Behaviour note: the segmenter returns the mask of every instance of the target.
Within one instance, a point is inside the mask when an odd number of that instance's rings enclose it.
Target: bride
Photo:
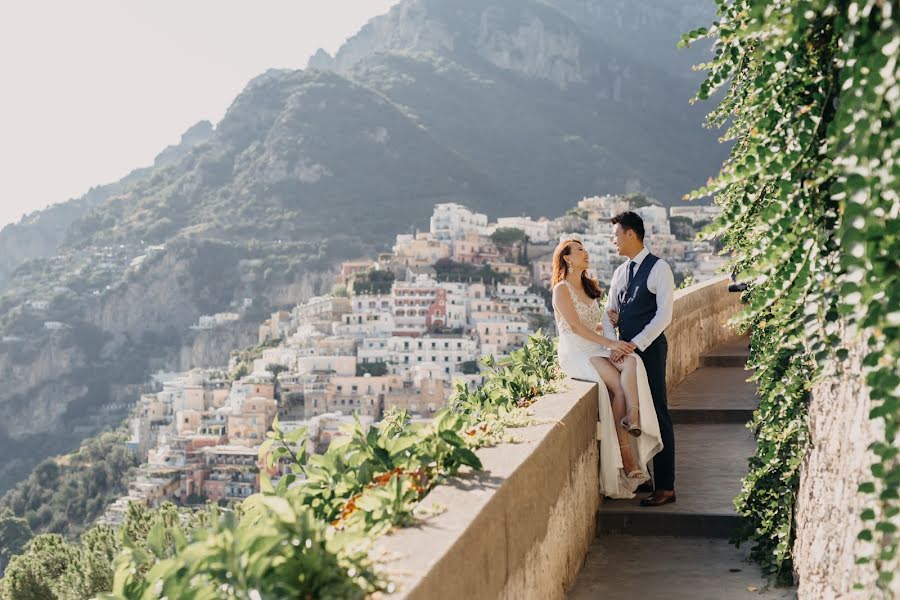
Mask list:
[[[602,311],[597,299],[601,296],[599,284],[587,275],[589,256],[580,241],[566,240],[559,244],[554,253],[552,283],[554,312],[559,335],[558,356],[561,368],[571,378],[603,383],[599,388],[601,493],[614,498],[632,498],[636,487],[650,478],[646,466],[652,457],[662,449],[658,424],[643,362],[634,352],[635,345],[629,342],[606,338],[600,334]],[[610,357],[613,349],[629,354],[618,362],[613,362]]]

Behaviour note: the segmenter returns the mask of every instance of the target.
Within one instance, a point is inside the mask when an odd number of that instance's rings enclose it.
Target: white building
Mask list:
[[[649,205],[633,210],[643,219],[645,227],[645,235],[648,237],[660,234],[670,235],[670,228],[666,207],[654,205]]]
[[[528,323],[524,320],[500,317],[494,318],[480,318],[475,321],[474,326],[479,336],[481,355],[492,355],[496,357],[505,356],[510,348],[517,348],[524,344],[528,337],[532,332]]]
[[[430,223],[430,233],[435,240],[455,240],[465,238],[467,233],[472,232],[482,234],[487,230],[488,220],[487,215],[480,213],[476,213],[464,206],[456,203],[436,204]]]
[[[514,308],[516,313],[523,313],[541,315],[548,315],[550,314],[543,297],[530,291],[528,286],[505,284],[501,284],[497,286],[496,295],[497,299],[507,303]]]
[[[333,323],[333,332],[335,336],[353,337],[361,342],[365,337],[378,336],[390,336],[397,326],[391,313],[354,313],[343,314],[342,321]]]
[[[544,218],[536,221],[528,217],[501,217],[497,219],[496,225],[490,228],[492,234],[496,229],[511,228],[518,229],[524,231],[531,243],[545,243],[550,241],[551,235],[552,222]]]
[[[454,336],[436,335],[412,338],[405,336],[393,336],[389,338],[367,338],[359,348],[359,361],[363,364],[375,362],[383,362],[387,363],[389,373],[395,375],[400,374],[410,367],[433,363],[440,372],[449,375],[459,373],[463,362],[477,359],[480,355],[477,341],[467,336]]]
[[[391,313],[393,310],[393,298],[392,294],[363,294],[361,295],[354,295],[351,300],[352,313]]]

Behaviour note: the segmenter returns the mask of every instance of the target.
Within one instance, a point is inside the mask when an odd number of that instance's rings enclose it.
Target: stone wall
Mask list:
[[[566,391],[541,398],[532,408],[542,424],[512,431],[523,442],[478,450],[485,471],[465,474],[432,491],[422,504],[426,509],[436,505],[440,512],[414,528],[395,530],[377,542],[377,556],[387,559],[388,574],[399,588],[390,598],[439,600],[444,599],[562,599],[580,569],[596,527],[596,514],[601,500],[599,496],[597,427],[597,386],[584,382],[565,380]],[[726,323],[740,308],[739,294],[727,292],[728,277],[722,277],[677,291],[672,325],[667,329],[669,344],[668,384],[672,387],[699,365],[701,355],[734,335]]]
[[[840,372],[830,370],[814,388],[809,410],[810,448],[804,459],[796,508],[797,538],[793,550],[799,597],[820,600],[839,598],[870,598],[875,596],[875,572],[871,565],[855,565],[857,556],[870,554],[872,544],[856,539],[862,525],[859,515],[872,497],[858,493],[858,484],[872,479],[870,469],[876,458],[868,449],[870,443],[884,438],[883,421],[870,419],[871,400],[863,380],[861,363],[866,344],[861,337],[845,332],[844,341],[851,351]],[[900,577],[894,577],[894,595],[900,598]],[[855,583],[863,584],[864,590],[852,590]]]
[[[596,440],[597,386],[567,379],[565,392],[542,397],[532,408],[541,424],[513,431],[522,442],[478,450],[485,471],[465,474],[432,491],[422,504],[427,508],[433,506],[448,510],[426,520],[420,527],[396,530],[378,541],[378,549],[393,559],[388,564],[389,575],[399,588],[391,598],[428,599],[562,599],[566,588],[574,581],[595,532],[596,514],[599,507],[598,446]]]
[[[727,291],[730,280],[728,276],[721,276],[716,278],[676,291],[673,309],[673,320],[665,332],[668,341],[667,384],[669,391],[699,366],[701,356],[723,342],[736,335],[727,322],[741,310],[740,293]]]

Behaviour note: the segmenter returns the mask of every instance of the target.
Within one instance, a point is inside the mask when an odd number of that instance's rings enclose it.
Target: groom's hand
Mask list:
[[[613,327],[618,327],[619,314],[617,310],[612,309],[607,310],[607,314]]]
[[[630,342],[616,340],[610,347],[611,351],[611,357],[614,362],[619,362],[621,359],[630,354],[636,349],[636,345]]]

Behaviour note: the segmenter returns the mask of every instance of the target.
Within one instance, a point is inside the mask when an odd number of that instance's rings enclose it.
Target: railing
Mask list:
[[[595,531],[597,510],[600,504],[596,431],[598,393],[595,384],[566,380],[566,391],[541,398],[532,408],[539,424],[513,431],[522,443],[505,444],[477,451],[485,470],[460,476],[434,490],[422,503],[445,511],[425,520],[421,526],[396,530],[379,540],[377,549],[395,557],[387,567],[398,588],[391,598],[429,599],[561,598],[579,571]],[[726,323],[740,308],[739,294],[727,292],[728,277],[720,277],[676,292],[672,325],[665,331],[669,340],[668,384],[672,387],[698,366],[701,355],[732,335]]]

